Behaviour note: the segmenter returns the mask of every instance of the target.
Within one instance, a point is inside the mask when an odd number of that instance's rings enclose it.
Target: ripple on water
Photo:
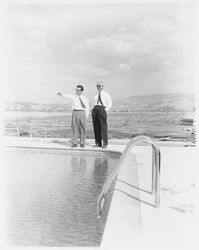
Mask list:
[[[15,149],[6,152],[7,166],[8,172],[7,177],[8,211],[7,215],[8,233],[8,241],[14,245],[45,246],[99,246],[100,244],[105,224],[110,200],[106,206],[105,213],[99,221],[97,218],[97,199],[103,185],[109,173],[115,164],[118,158],[100,154],[88,155],[81,153],[77,155],[58,151],[30,150]],[[111,192],[109,196],[111,200]]]

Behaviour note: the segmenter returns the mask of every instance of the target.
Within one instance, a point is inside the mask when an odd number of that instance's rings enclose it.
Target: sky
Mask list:
[[[10,4],[6,6],[4,17],[4,52],[5,82],[4,95],[5,101],[18,101],[48,103],[62,102],[61,98],[57,96],[57,92],[73,94],[77,84],[82,84],[85,89],[84,93],[91,101],[96,91],[96,82],[101,79],[105,85],[104,89],[111,93],[112,99],[125,98],[129,96],[165,93],[194,93],[194,31],[193,9],[192,5],[176,4],[67,4]]]

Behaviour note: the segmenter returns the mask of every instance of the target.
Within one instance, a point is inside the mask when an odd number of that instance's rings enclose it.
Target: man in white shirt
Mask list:
[[[95,146],[93,147],[99,147],[106,148],[108,144],[107,125],[107,112],[111,109],[112,105],[112,101],[111,97],[109,93],[103,90],[104,86],[105,85],[101,82],[98,82],[97,85],[98,94],[94,96],[94,107],[92,110],[92,115],[94,131],[95,139]],[[102,142],[103,140],[103,144],[102,146]]]
[[[89,114],[89,104],[88,99],[84,96],[82,95],[84,90],[84,87],[81,85],[77,85],[76,90],[76,95],[72,95],[59,93],[56,94],[64,97],[70,99],[70,100],[72,104],[72,108],[73,110],[71,123],[72,131],[72,137],[73,145],[71,146],[72,148],[77,147],[78,141],[78,135],[80,139],[80,147],[85,147],[86,131],[86,119],[88,118]]]

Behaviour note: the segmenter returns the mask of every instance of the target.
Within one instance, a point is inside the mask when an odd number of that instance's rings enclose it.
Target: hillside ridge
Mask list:
[[[113,112],[123,112],[144,111],[156,111],[175,112],[179,111],[190,112],[193,110],[195,105],[194,100],[194,95],[190,94],[152,94],[150,95],[145,95],[133,96],[121,99],[113,99],[113,106],[111,110]],[[18,111],[31,112],[35,111],[42,112],[65,112],[71,110],[71,105],[68,103],[51,103],[45,104],[47,103],[21,102],[10,102],[5,104],[5,111]]]

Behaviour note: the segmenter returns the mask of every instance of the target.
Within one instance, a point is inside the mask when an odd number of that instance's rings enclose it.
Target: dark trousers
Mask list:
[[[100,146],[102,146],[102,139],[103,141],[103,145],[108,145],[107,127],[107,114],[105,110],[105,107],[97,105],[93,108],[92,113],[93,124],[95,139],[95,143],[99,145]]]

